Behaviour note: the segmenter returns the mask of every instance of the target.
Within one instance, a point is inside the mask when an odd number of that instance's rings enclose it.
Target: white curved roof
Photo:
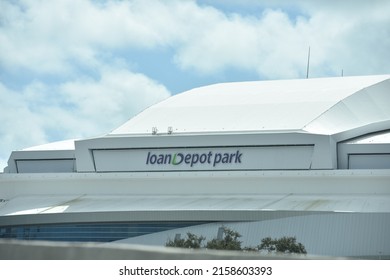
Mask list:
[[[172,127],[172,133],[207,133],[261,131],[303,131],[329,135],[368,124],[382,121],[390,120],[390,75],[366,76],[289,80],[242,82],[217,84],[194,89],[171,97],[164,101],[150,107],[110,133],[109,135],[130,134],[152,134],[152,128],[156,127],[159,133],[167,133],[168,127]]]

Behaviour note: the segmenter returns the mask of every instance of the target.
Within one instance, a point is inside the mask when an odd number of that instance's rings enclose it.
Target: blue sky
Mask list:
[[[353,0],[338,1],[226,0],[105,1],[81,0],[76,1],[58,0],[51,1],[35,0],[0,0],[0,7],[0,143],[0,171],[5,165],[11,151],[54,141],[99,136],[107,133],[147,107],[168,97],[192,88],[214,83],[253,80],[304,78],[306,74],[306,59],[309,45],[311,50],[310,77],[322,77],[346,75],[390,74],[390,1],[382,0],[365,1]]]

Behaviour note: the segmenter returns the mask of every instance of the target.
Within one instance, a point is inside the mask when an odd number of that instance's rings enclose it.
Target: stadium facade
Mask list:
[[[216,237],[219,228],[225,226],[242,233],[243,246],[255,246],[265,237],[295,236],[311,255],[344,256],[368,258],[390,258],[390,75],[292,80],[243,82],[219,84],[194,89],[171,97],[150,107],[103,137],[57,142],[12,152],[7,165],[0,177],[0,238],[81,241],[120,242],[163,246],[168,239],[191,232],[210,239]]]

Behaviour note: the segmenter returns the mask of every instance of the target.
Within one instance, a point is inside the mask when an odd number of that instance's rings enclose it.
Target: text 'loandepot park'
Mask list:
[[[196,164],[212,164],[214,168],[217,164],[237,164],[241,163],[241,159],[242,155],[238,149],[235,153],[213,153],[211,150],[207,153],[178,153],[170,154],[172,153],[164,154],[155,154],[148,152],[146,163],[147,165],[151,164],[152,165],[156,164],[161,165],[171,164],[174,165],[186,164],[192,167]]]

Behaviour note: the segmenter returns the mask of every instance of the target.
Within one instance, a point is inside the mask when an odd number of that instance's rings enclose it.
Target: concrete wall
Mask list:
[[[223,260],[280,259],[335,259],[325,257],[293,255],[263,254],[243,252],[208,250],[192,250],[173,248],[134,245],[118,244],[82,243],[58,242],[30,241],[8,240],[0,240],[0,259],[3,260],[124,260],[128,259],[133,260]]]

